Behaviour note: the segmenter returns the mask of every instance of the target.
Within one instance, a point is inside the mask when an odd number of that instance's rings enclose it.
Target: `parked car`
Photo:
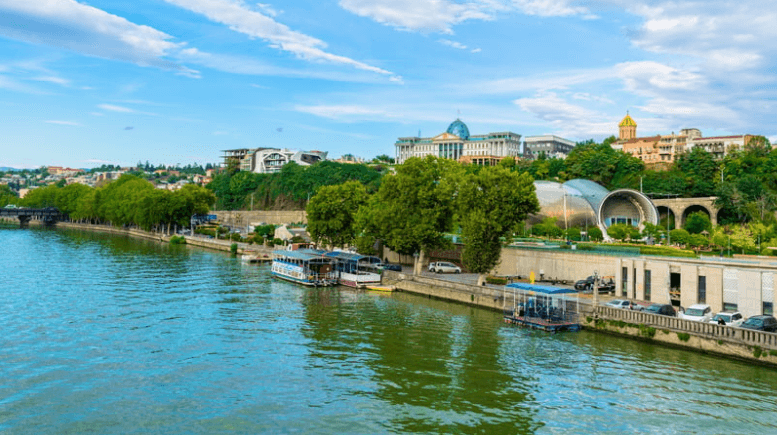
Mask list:
[[[706,304],[694,304],[687,308],[684,313],[682,313],[680,317],[686,320],[698,321],[703,322],[708,322],[712,317],[712,311],[710,306]]]
[[[749,318],[742,323],[739,327],[743,328],[762,331],[773,332],[777,332],[777,320],[774,316],[768,315],[757,315]]]
[[[461,269],[456,265],[452,263],[448,262],[433,262],[429,264],[428,270],[431,272],[440,273],[461,273]]]
[[[576,290],[589,291],[593,290],[594,282],[594,276],[590,276],[582,280],[578,280],[575,284],[574,287]],[[615,284],[611,278],[604,277],[606,278],[600,278],[599,283],[599,293],[611,292],[615,290]]]
[[[615,308],[628,309],[632,306],[632,302],[628,300],[616,299],[606,302],[605,306],[611,307]]]
[[[644,312],[654,314],[674,317],[676,316],[676,312],[674,308],[671,304],[663,304],[655,303],[644,309]]]
[[[381,262],[383,263],[378,263],[374,266],[378,269],[382,270],[397,271],[401,272],[403,267],[399,264],[395,264],[387,262]]]
[[[737,311],[728,311],[715,314],[709,321],[709,323],[725,325],[732,326],[739,326],[743,323],[744,319],[743,315]]]

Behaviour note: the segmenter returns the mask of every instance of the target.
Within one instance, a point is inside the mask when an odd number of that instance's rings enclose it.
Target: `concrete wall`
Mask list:
[[[574,281],[582,279],[593,274],[594,270],[598,272],[599,276],[615,276],[618,268],[617,258],[598,255],[584,254],[573,254],[568,251],[521,249],[506,247],[502,252],[502,260],[495,270],[495,275],[508,276],[518,275],[527,276],[533,271],[538,278],[540,273],[544,272],[545,277]]]
[[[597,271],[600,276],[614,275],[617,296],[621,297],[623,293],[622,267],[627,269],[626,292],[628,298],[645,301],[645,271],[649,270],[651,275],[650,292],[650,302],[671,303],[670,295],[671,273],[680,273],[680,306],[685,307],[698,303],[698,276],[706,276],[706,302],[716,312],[724,310],[724,289],[745,317],[763,313],[763,302],[774,302],[777,298],[777,289],[774,282],[777,268],[771,259],[763,258],[742,262],[714,258],[696,259],[649,256],[621,257],[589,254],[583,251],[552,249],[541,250],[507,247],[502,250],[502,260],[493,273],[504,276],[527,276],[533,271],[537,277],[543,271],[546,278],[562,279],[571,282],[587,277]]]
[[[231,227],[247,227],[248,225],[261,223],[278,225],[296,223],[307,223],[306,211],[213,211],[212,214],[216,214],[220,222]]]

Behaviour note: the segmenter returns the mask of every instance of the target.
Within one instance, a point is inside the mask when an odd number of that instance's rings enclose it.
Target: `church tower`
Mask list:
[[[637,138],[636,133],[637,124],[630,116],[627,111],[627,114],[619,124],[619,140],[628,140]]]

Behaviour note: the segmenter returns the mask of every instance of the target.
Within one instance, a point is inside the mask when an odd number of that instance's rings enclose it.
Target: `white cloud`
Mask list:
[[[376,82],[375,75],[356,72],[347,73],[340,71],[330,71],[322,69],[301,68],[297,69],[280,67],[263,62],[257,59],[234,55],[227,55],[203,52],[195,48],[188,48],[178,52],[178,57],[181,61],[194,63],[217,70],[234,74],[257,75],[264,75],[307,78],[314,78],[337,81],[362,82]],[[401,76],[391,75],[388,80],[392,82],[401,82]]]
[[[164,0],[167,2],[202,15],[212,21],[227,25],[232,30],[246,35],[252,38],[258,38],[269,42],[272,47],[294,54],[299,58],[311,61],[318,61],[350,66],[362,70],[384,75],[394,75],[389,71],[346,57],[330,53],[323,50],[328,45],[323,41],[290,29],[289,27],[260,12],[250,9],[240,0]]]
[[[652,61],[640,61],[636,62],[627,62],[616,65],[615,68],[616,74],[625,82],[626,86],[630,91],[637,92],[649,92],[655,89],[672,91],[685,90],[699,90],[702,86],[706,85],[706,79],[696,71],[686,69],[684,70],[656,62]]]
[[[760,67],[777,53],[777,27],[773,25],[777,18],[777,9],[767,2],[760,0],[740,0],[733,2],[726,0],[707,0],[702,3],[685,1],[681,2],[660,2],[654,6],[646,0],[639,0],[629,3],[623,2],[628,10],[645,21],[633,36],[633,41],[636,46],[653,52],[686,55],[705,62],[710,72],[719,71],[724,72],[742,70]]]
[[[257,7],[260,8],[262,12],[274,18],[281,14],[282,12],[276,10],[271,6],[273,5],[268,4],[256,3]]]
[[[525,14],[545,17],[560,16],[583,15],[587,18],[595,18],[586,7],[572,5],[576,0],[512,0],[513,5]]]
[[[180,48],[183,44],[174,42],[171,36],[145,25],[137,25],[123,18],[88,5],[71,0],[5,0],[0,3],[0,35],[17,40],[63,48],[87,55],[130,62],[145,66],[152,66],[175,70],[183,69],[181,66],[165,58],[172,52]]]
[[[615,130],[612,118],[606,114],[569,103],[555,93],[551,92],[543,92],[531,97],[517,99],[513,102],[523,110],[545,121],[553,127],[558,135],[575,137],[608,136]]]
[[[454,48],[462,50],[466,50],[467,46],[461,43],[454,41],[446,39],[441,39],[437,41],[444,45]]]
[[[311,106],[297,105],[294,109],[299,112],[306,113],[325,118],[337,120],[343,120],[347,118],[356,116],[360,119],[380,117],[380,118],[395,117],[397,116],[381,109],[376,109],[358,105],[315,105]]]
[[[76,122],[59,120],[48,120],[43,122],[47,123],[59,125],[72,126],[81,126],[81,124]]]
[[[111,112],[119,113],[138,114],[152,116],[159,116],[155,113],[147,112],[140,111],[130,108],[124,106],[120,106],[111,104],[99,104],[97,107],[103,110]]]
[[[64,86],[66,86],[70,85],[70,81],[69,80],[58,77],[52,76],[47,76],[45,77],[39,77],[31,78],[31,80],[36,81],[52,83]]]
[[[125,113],[135,113],[137,112],[133,109],[121,106],[119,106],[108,104],[101,104],[96,107],[98,107],[107,111]]]
[[[359,16],[370,18],[379,23],[395,27],[402,30],[451,34],[453,26],[468,20],[490,20],[494,18],[495,10],[500,10],[506,7],[497,1],[474,1],[466,3],[459,3],[448,0],[340,0],[339,5],[344,9]]]

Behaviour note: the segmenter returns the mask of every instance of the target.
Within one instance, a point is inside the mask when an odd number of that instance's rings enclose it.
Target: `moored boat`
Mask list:
[[[334,266],[338,276],[338,281],[340,284],[356,288],[362,288],[372,285],[379,285],[381,282],[381,275],[377,270],[374,265],[380,263],[380,258],[373,256],[367,256],[359,254],[342,251],[334,251],[324,254],[335,261]]]
[[[273,276],[285,280],[309,286],[331,286],[337,284],[337,274],[334,270],[334,260],[324,255],[325,251],[318,251],[310,249],[303,249],[294,251],[284,250],[279,250],[273,251],[273,258],[271,271]]]

